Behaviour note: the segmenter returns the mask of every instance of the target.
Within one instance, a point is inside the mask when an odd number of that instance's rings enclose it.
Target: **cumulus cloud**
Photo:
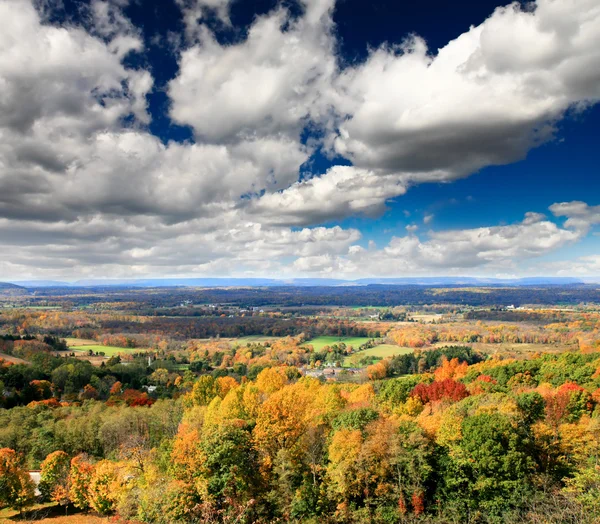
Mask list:
[[[566,202],[553,204],[550,209],[555,216],[562,217],[567,217],[566,226],[586,233],[592,225],[600,224],[600,206],[589,206],[587,203],[579,201]]]
[[[583,232],[559,226],[537,213],[527,213],[523,221],[511,225],[429,232],[427,240],[422,240],[416,235],[414,226],[407,226],[408,235],[401,237],[393,237],[385,247],[378,249],[373,246],[366,249],[353,244],[346,254],[328,258],[324,257],[301,260],[297,264],[304,270],[321,273],[344,272],[350,276],[415,275],[432,273],[439,274],[460,274],[465,271],[490,273],[517,268],[522,260],[533,259],[555,251],[580,239]]]
[[[250,202],[244,210],[250,215],[259,216],[261,220],[278,225],[308,225],[360,214],[368,216],[375,216],[382,212],[386,201],[390,198],[403,194],[406,190],[402,178],[395,175],[385,177],[376,175],[374,172],[349,166],[333,166],[325,175],[305,181],[297,182],[281,192],[267,194]]]
[[[516,4],[497,9],[489,19],[460,36],[432,55],[422,39],[414,36],[400,46],[384,46],[372,52],[366,62],[343,72],[336,82],[344,94],[340,110],[346,117],[339,126],[339,133],[332,138],[334,150],[350,159],[357,167],[382,170],[387,173],[412,172],[413,183],[432,180],[431,171],[438,173],[433,179],[449,180],[468,175],[486,166],[510,163],[523,158],[530,149],[554,137],[554,124],[573,106],[597,101],[600,97],[600,70],[597,66],[600,55],[600,13],[594,0],[578,0],[570,1],[538,0],[533,10]]]
[[[538,1],[535,11],[508,6],[432,55],[418,36],[399,46],[388,45],[373,51],[364,63],[342,69],[335,53],[334,0],[299,0],[304,11],[295,17],[282,6],[254,20],[245,37],[233,44],[223,44],[205,21],[214,15],[228,25],[230,0],[179,0],[188,40],[179,57],[179,70],[167,87],[172,120],[193,129],[195,141],[166,143],[150,133],[147,97],[154,85],[150,71],[131,66],[131,53],[144,53],[143,37],[122,12],[128,0],[93,0],[84,25],[53,25],[26,0],[4,0],[0,5],[0,124],[0,269],[1,275],[54,276],[106,276],[201,274],[402,274],[424,271],[446,272],[511,266],[512,261],[538,257],[581,239],[600,219],[600,209],[581,202],[555,204],[549,209],[563,226],[530,212],[520,224],[430,233],[419,237],[415,224],[383,248],[362,247],[360,231],[320,225],[356,215],[377,217],[390,201],[418,183],[451,181],[488,165],[512,162],[554,135],[554,126],[567,110],[596,102],[599,96],[600,13],[592,0]],[[318,147],[347,158],[353,166],[336,165],[312,178],[300,180],[299,171]],[[423,224],[430,225],[434,215],[424,215]]]
[[[308,120],[318,121],[326,116],[332,77],[336,69],[332,37],[330,33],[332,0],[304,0],[305,15],[293,21],[288,10],[280,8],[257,19],[250,28],[246,40],[234,45],[221,45],[211,31],[204,26],[200,27],[199,43],[182,52],[179,75],[169,84],[169,94],[172,100],[171,117],[178,123],[192,126],[199,139],[214,141],[235,140],[246,136],[285,135],[297,139]]]
[[[215,15],[219,21],[226,25],[230,25],[229,11],[232,0],[175,0],[182,12],[185,29],[187,38],[192,41],[198,37],[201,27],[201,22],[212,15]]]

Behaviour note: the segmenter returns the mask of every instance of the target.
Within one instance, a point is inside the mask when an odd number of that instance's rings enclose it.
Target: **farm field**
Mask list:
[[[95,340],[78,338],[68,337],[64,339],[66,340],[67,346],[71,347],[73,346],[94,345],[98,345],[98,342]]]
[[[86,345],[74,346],[70,346],[69,349],[75,351],[87,352],[91,350],[95,352],[103,352],[105,356],[110,357],[114,355],[125,353],[135,353],[147,351],[147,349],[143,348],[125,348],[113,346],[109,346],[85,344]]]
[[[399,355],[412,353],[415,349],[389,344],[381,344],[381,345],[361,351],[347,357],[346,358],[343,363],[344,367],[353,367],[354,363],[363,358],[368,356],[373,357],[385,358]]]
[[[330,346],[342,342],[348,346],[353,346],[356,350],[361,345],[371,340],[367,337],[346,337],[324,336],[320,336],[305,342],[304,345],[312,345],[315,351],[320,351],[326,346]]]

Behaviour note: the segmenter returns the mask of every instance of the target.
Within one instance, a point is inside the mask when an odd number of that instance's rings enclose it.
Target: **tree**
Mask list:
[[[120,381],[116,381],[112,386],[110,389],[110,395],[116,395],[114,396],[121,394],[122,390],[122,384]]]
[[[262,393],[271,394],[281,389],[289,382],[285,371],[286,367],[274,368],[266,368],[259,373],[256,380],[256,386]]]
[[[191,399],[194,406],[205,406],[209,404],[216,395],[216,390],[215,379],[209,375],[202,375],[194,385],[191,394]]]
[[[202,455],[201,465],[199,469],[197,485],[203,498],[218,503],[226,499],[232,502],[241,503],[250,499],[253,492],[257,491],[260,484],[258,473],[258,456],[252,444],[251,434],[245,429],[239,427],[234,423],[227,423],[204,433],[199,444],[199,449]]]
[[[464,518],[469,522],[473,511],[479,511],[488,516],[500,516],[506,511],[522,504],[530,488],[530,476],[533,471],[533,460],[527,453],[528,445],[527,436],[508,416],[497,413],[484,413],[465,418],[462,424],[462,438],[458,441],[450,444],[449,455],[444,464],[444,494],[448,501],[459,508]]]
[[[0,509],[9,507],[20,510],[34,503],[35,497],[35,486],[24,466],[22,456],[17,454],[14,450],[7,448],[2,448],[0,451]]]
[[[41,472],[39,489],[45,500],[52,500],[61,505],[65,505],[69,503],[69,483],[70,461],[69,457],[64,451],[57,451],[48,455],[41,465]]]
[[[457,382],[452,379],[445,379],[440,381],[435,381],[428,385],[422,383],[417,385],[412,391],[411,396],[414,396],[420,399],[423,404],[425,404],[431,401],[436,401],[444,399],[450,400],[456,402],[468,396],[469,394],[464,384]]]
[[[123,485],[120,472],[121,468],[121,464],[106,460],[102,460],[96,464],[89,483],[88,496],[89,504],[94,510],[103,515],[112,513],[116,508]]]
[[[89,485],[94,471],[94,467],[87,459],[84,455],[78,455],[71,460],[70,476],[69,497],[75,507],[86,510],[89,506]]]

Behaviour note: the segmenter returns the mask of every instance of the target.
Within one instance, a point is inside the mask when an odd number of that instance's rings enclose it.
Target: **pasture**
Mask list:
[[[321,351],[324,347],[329,346],[343,342],[347,346],[352,346],[356,351],[363,344],[371,340],[367,337],[346,337],[324,336],[320,336],[307,341],[302,345],[306,346],[311,345],[315,351]]]
[[[379,358],[383,359],[394,356],[413,353],[414,349],[412,348],[405,347],[388,344],[383,344],[361,351],[359,351],[347,357],[344,361],[344,367],[352,367],[360,360],[365,357]]]
[[[146,348],[125,348],[113,346],[107,346],[95,344],[96,345],[86,344],[87,345],[71,346],[70,345],[69,350],[88,353],[91,349],[94,353],[98,352],[100,353],[104,352],[105,356],[110,357],[119,354],[132,353],[136,353],[148,351]]]

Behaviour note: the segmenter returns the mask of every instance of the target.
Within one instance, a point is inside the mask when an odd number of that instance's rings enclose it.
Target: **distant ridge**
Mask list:
[[[25,294],[28,292],[26,288],[12,283],[0,282],[0,294],[7,295],[20,295]]]
[[[334,286],[400,285],[405,286],[465,286],[469,287],[480,286],[520,286],[543,285],[575,285],[600,283],[600,277],[582,279],[570,277],[531,277],[511,279],[468,277],[399,277],[397,278],[367,278],[352,280],[321,278],[302,278],[280,279],[258,278],[176,278],[154,279],[90,279],[68,282],[49,280],[41,280],[15,281],[9,284],[0,284],[0,290],[3,285],[17,288],[58,287],[260,287],[293,286],[303,287]]]

